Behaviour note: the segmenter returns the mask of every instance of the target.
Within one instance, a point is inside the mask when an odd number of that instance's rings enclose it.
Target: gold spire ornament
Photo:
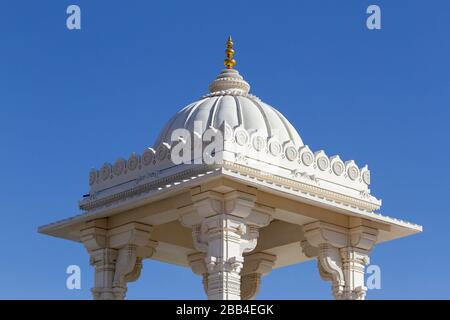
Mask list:
[[[227,46],[227,49],[225,51],[226,55],[226,59],[224,61],[224,65],[225,65],[227,69],[231,69],[236,65],[236,61],[233,59],[234,53],[233,46],[233,42],[231,36],[229,36],[226,46]]]

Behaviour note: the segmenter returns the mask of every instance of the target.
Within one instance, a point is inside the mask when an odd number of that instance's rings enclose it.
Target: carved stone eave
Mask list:
[[[259,184],[265,185],[265,180],[258,180],[248,175],[241,182],[240,178],[236,178],[232,172],[224,172],[228,178],[222,177],[221,171],[215,171],[210,174],[206,174],[186,181],[179,184],[174,184],[162,189],[152,196],[141,195],[129,200],[121,201],[115,205],[110,206],[93,210],[86,213],[39,228],[39,232],[54,236],[76,241],[80,241],[82,236],[81,233],[78,234],[73,231],[90,220],[95,220],[99,217],[118,215],[128,210],[132,210],[140,206],[145,206],[164,199],[168,199],[173,196],[188,188],[194,189],[199,185],[216,181],[223,181],[225,184],[239,182],[257,188]],[[357,217],[389,225],[389,229],[384,232],[378,241],[383,241],[390,240],[420,232],[422,231],[422,227],[376,213],[362,211],[356,208],[349,206],[345,206],[333,201],[327,201],[326,198],[317,200],[309,193],[303,193],[294,189],[284,188],[274,184],[267,184],[268,189],[273,188],[274,196],[279,197],[287,196],[291,199],[313,205],[322,206],[346,215]],[[189,226],[196,223],[190,222]]]

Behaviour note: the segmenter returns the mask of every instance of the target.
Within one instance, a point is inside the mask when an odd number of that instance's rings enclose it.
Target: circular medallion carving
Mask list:
[[[309,166],[313,163],[314,159],[313,154],[311,152],[307,151],[303,153],[302,154],[301,159],[303,163],[307,166]]]
[[[359,169],[354,166],[352,166],[348,168],[347,173],[350,179],[352,180],[356,180],[358,178],[359,174]]]
[[[89,174],[89,185],[93,185],[96,181],[97,177],[97,171],[94,169],[92,169]]]
[[[101,169],[100,172],[100,177],[102,180],[106,180],[110,177],[111,173],[111,165],[109,164],[104,164]]]
[[[246,145],[248,141],[248,135],[246,131],[242,129],[238,129],[237,131],[236,129],[235,135],[236,143],[242,146]]]
[[[232,129],[229,125],[225,125],[224,128],[224,140],[226,141],[228,141],[232,140],[233,134]]]
[[[370,171],[364,171],[362,175],[362,178],[364,182],[368,185],[370,185]]]
[[[113,167],[113,173],[117,176],[121,175],[123,172],[125,168],[125,160],[121,159],[118,159],[115,163]]]
[[[343,163],[339,161],[338,161],[334,163],[333,162],[332,168],[334,173],[339,176],[343,174],[345,168]]]
[[[151,165],[154,160],[154,153],[150,150],[146,149],[142,155],[142,163],[146,166]]]
[[[290,161],[292,161],[296,159],[297,157],[297,151],[295,147],[289,146],[285,151],[286,158]]]
[[[159,161],[161,161],[165,159],[167,155],[167,150],[168,152],[167,148],[166,148],[162,145],[158,148],[157,153],[157,157]]]
[[[329,164],[329,159],[324,156],[322,156],[317,159],[317,166],[318,166],[320,170],[324,171],[328,168]]]
[[[282,151],[282,149],[281,144],[277,141],[271,141],[269,145],[269,149],[270,153],[274,156],[279,156]]]
[[[265,139],[261,136],[255,136],[252,141],[253,147],[256,151],[260,151],[264,149],[265,147]]]
[[[138,165],[139,159],[137,155],[136,154],[132,154],[129,158],[127,162],[127,168],[132,171],[136,169]]]

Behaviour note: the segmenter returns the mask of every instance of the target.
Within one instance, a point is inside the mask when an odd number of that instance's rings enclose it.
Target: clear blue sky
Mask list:
[[[77,201],[88,189],[88,169],[152,145],[159,131],[172,114],[206,92],[208,84],[222,68],[224,44],[229,33],[235,40],[237,68],[252,85],[252,92],[281,111],[299,131],[304,141],[314,150],[324,149],[329,155],[338,154],[344,159],[354,159],[360,165],[368,164],[372,171],[372,193],[383,200],[382,213],[424,225],[422,234],[379,245],[370,257],[382,270],[382,289],[369,291],[368,298],[450,298],[450,241],[449,170],[450,66],[449,1],[320,0],[296,1],[99,1],[3,0],[0,11],[0,218],[0,298],[89,299],[93,273],[82,245],[38,234],[37,227],[78,213]],[[200,278],[189,269],[146,260],[140,281],[129,285],[128,298],[204,298]],[[277,270],[264,278],[259,298],[278,299],[331,298],[330,283],[320,280],[314,261]],[[82,267],[82,290],[67,291],[65,269],[70,263]],[[66,30],[66,7],[77,3],[82,9],[82,31]],[[369,31],[365,25],[368,4],[378,4],[382,11],[382,31]]]

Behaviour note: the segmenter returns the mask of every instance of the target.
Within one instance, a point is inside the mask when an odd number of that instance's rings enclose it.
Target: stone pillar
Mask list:
[[[304,254],[309,257],[317,256],[318,266],[322,279],[332,282],[332,291],[335,298],[341,300],[364,300],[367,289],[364,282],[365,267],[369,262],[369,254],[371,250],[376,242],[378,233],[376,229],[361,225],[350,228],[346,228],[319,221],[317,221],[303,226],[305,240],[301,243]]]
[[[116,299],[112,286],[113,278],[114,280],[115,267],[117,256],[117,250],[109,248],[102,248],[95,250],[90,253],[90,263],[95,269],[95,275],[94,286],[91,290],[94,300],[112,300]]]
[[[259,206],[255,204],[256,197],[251,194],[235,191],[225,194],[209,191],[192,196],[193,204],[180,209],[180,220],[182,224],[192,229],[194,244],[197,250],[204,253],[204,259],[206,271],[202,276],[208,275],[205,281],[208,299],[215,300],[241,300],[241,279],[240,274],[244,261],[243,253],[252,251],[256,246],[259,233],[258,228],[268,225],[271,221],[270,208]],[[204,271],[196,271],[200,274]]]
[[[259,291],[261,283],[261,276],[268,274],[272,269],[274,265],[276,260],[276,256],[262,252],[257,252],[246,255],[244,259],[244,264],[243,268],[241,272],[241,300],[251,300],[255,299]]]
[[[81,239],[90,255],[90,263],[95,267],[95,282],[92,291],[94,299],[99,300],[119,300],[124,299],[127,289],[127,282],[138,280],[142,266],[142,259],[151,257],[157,245],[157,242],[151,240],[152,227],[141,223],[133,222],[108,230],[107,219],[99,219],[93,221],[87,222],[85,226],[81,231]]]

